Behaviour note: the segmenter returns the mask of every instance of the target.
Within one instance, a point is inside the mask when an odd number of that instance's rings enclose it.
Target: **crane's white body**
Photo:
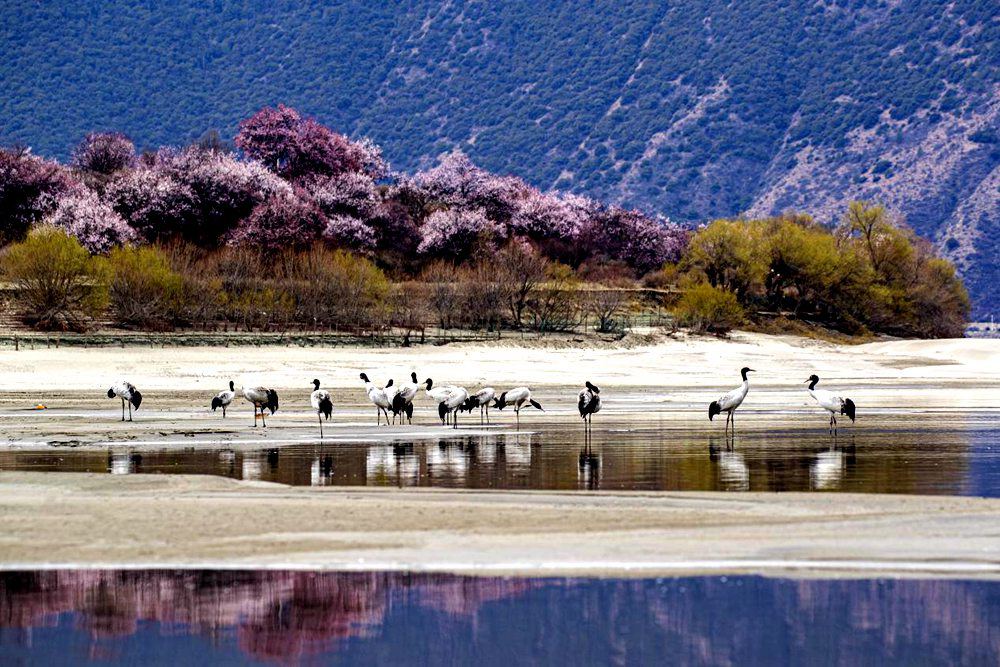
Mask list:
[[[727,433],[731,422],[732,423],[735,436],[735,419],[734,414],[736,410],[744,401],[749,392],[750,386],[747,374],[754,371],[751,368],[745,367],[740,370],[742,381],[741,385],[731,390],[718,398],[709,405],[709,419],[712,420],[715,415],[723,412],[727,413],[726,426]]]
[[[501,410],[508,405],[513,406],[515,412],[517,425],[519,426],[519,413],[521,408],[527,403],[540,410],[544,411],[540,404],[532,398],[531,390],[527,386],[522,386],[503,392],[494,402],[494,407]]]
[[[749,391],[750,386],[748,380],[744,380],[742,384],[722,396],[716,401],[719,405],[721,411],[731,413],[739,407],[745,399]]]
[[[578,397],[578,407],[579,413],[584,422],[586,430],[589,436],[593,415],[601,410],[602,402],[599,388],[587,380],[584,389],[579,392]]]
[[[401,424],[404,415],[410,421],[412,414],[412,404],[414,399],[419,391],[421,385],[417,380],[416,373],[411,371],[411,382],[400,385],[394,395],[389,398],[394,420],[398,416]]]
[[[820,378],[814,374],[806,381],[809,382],[808,390],[811,396],[821,408],[830,413],[830,430],[837,430],[837,415],[847,415],[853,423],[856,413],[856,407],[853,400],[828,390],[816,388]]]
[[[492,387],[484,387],[471,395],[469,403],[469,411],[475,407],[479,406],[482,425],[485,416],[485,422],[489,425],[489,410],[492,402],[496,396],[496,390]]]
[[[254,428],[257,424],[258,409],[263,424],[266,428],[266,421],[264,415],[264,409],[268,408],[273,416],[277,409],[277,393],[272,389],[261,386],[255,386],[251,387],[242,387],[241,392],[245,400],[251,403],[254,408]]]
[[[116,397],[122,400],[122,421],[125,421],[125,415],[126,403],[128,406],[128,421],[132,421],[132,407],[139,408],[142,400],[142,396],[135,386],[126,380],[122,379],[111,386],[108,391],[108,397],[112,398]]]
[[[454,391],[449,392],[439,404],[439,416],[441,416],[443,423],[446,423],[448,415],[451,415],[451,420],[454,428],[457,428],[457,416],[459,408],[462,407],[469,397],[468,391],[463,387],[450,387]]]
[[[366,392],[371,403],[376,407],[377,413],[377,424],[380,424],[381,414],[385,414],[387,426],[389,423],[389,418],[388,411],[391,405],[390,389],[394,395],[395,390],[392,387],[392,381],[384,388],[378,387],[367,378],[367,376],[362,376],[365,383]]]
[[[332,399],[329,391],[320,388],[320,383],[318,379],[313,381],[314,389],[310,396],[310,402],[318,417],[321,439],[323,436],[323,417],[329,420],[332,414],[333,406]]]
[[[230,380],[229,385],[229,389],[219,392],[213,399],[211,408],[214,412],[218,408],[222,407],[223,416],[225,419],[228,406],[231,404],[237,395],[234,387],[234,383]]]

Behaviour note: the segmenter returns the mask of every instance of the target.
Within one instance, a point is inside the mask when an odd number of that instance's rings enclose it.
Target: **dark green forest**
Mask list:
[[[127,133],[139,147],[189,143],[211,129],[230,139],[239,121],[263,106],[284,102],[353,137],[368,136],[381,145],[394,168],[411,172],[457,146],[489,171],[519,175],[542,189],[556,187],[669,215],[677,221],[697,222],[747,212],[760,216],[794,208],[813,211],[826,223],[853,197],[881,201],[957,259],[982,313],[1000,301],[990,257],[1000,214],[981,188],[1000,165],[996,97],[998,53],[996,4],[986,0],[935,2],[752,0],[747,2],[622,0],[590,2],[441,2],[437,0],[320,3],[181,0],[168,4],[120,0],[82,2],[6,2],[0,32],[0,119],[0,144],[30,145],[37,154],[63,158],[87,131],[115,129]],[[950,162],[940,157],[961,144],[961,156]]]

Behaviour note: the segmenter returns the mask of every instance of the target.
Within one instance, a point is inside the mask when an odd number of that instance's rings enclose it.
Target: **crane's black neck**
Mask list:
[[[812,378],[809,383],[808,388],[809,390],[813,390],[820,379],[816,378]]]
[[[745,369],[744,368],[741,372],[742,380],[747,383],[748,379],[747,372],[749,372]]]
[[[229,381],[229,385],[230,391],[235,391],[234,382],[233,380]]]

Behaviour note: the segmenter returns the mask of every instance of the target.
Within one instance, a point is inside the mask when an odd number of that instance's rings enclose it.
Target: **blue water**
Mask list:
[[[263,663],[553,665],[625,664],[992,665],[1000,663],[1000,582],[901,580],[796,580],[755,577],[695,577],[639,580],[486,578],[391,573],[231,572],[203,571],[60,571],[0,573],[0,661],[4,664],[259,664]]]

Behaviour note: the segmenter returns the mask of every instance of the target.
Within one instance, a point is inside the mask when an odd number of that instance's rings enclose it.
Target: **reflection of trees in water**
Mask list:
[[[345,647],[345,638],[371,638],[379,644],[363,655],[378,655],[386,662],[471,662],[477,657],[502,655],[511,662],[654,662],[666,657],[678,664],[765,664],[780,663],[867,664],[878,661],[906,664],[996,664],[1000,651],[998,583],[921,580],[788,580],[757,577],[703,577],[649,580],[578,580],[490,578],[388,573],[323,573],[262,571],[49,571],[0,573],[0,626],[7,628],[53,627],[59,614],[74,612],[73,626],[96,640],[133,635],[141,622],[154,621],[169,625],[169,634],[199,634],[217,643],[231,633],[241,650],[255,659],[294,661]],[[18,636],[7,632],[4,642]]]
[[[189,626],[189,633],[213,637],[228,628],[235,628],[240,649],[257,658],[293,659],[332,650],[342,638],[373,636],[393,605],[412,603],[455,616],[473,616],[485,602],[514,596],[542,584],[538,581],[497,578],[466,578],[443,575],[414,575],[390,573],[349,573],[198,571],[39,571],[0,573],[0,628],[50,627],[61,613],[74,612],[80,615],[75,625],[95,639],[129,636],[137,632],[140,622],[152,621]]]

